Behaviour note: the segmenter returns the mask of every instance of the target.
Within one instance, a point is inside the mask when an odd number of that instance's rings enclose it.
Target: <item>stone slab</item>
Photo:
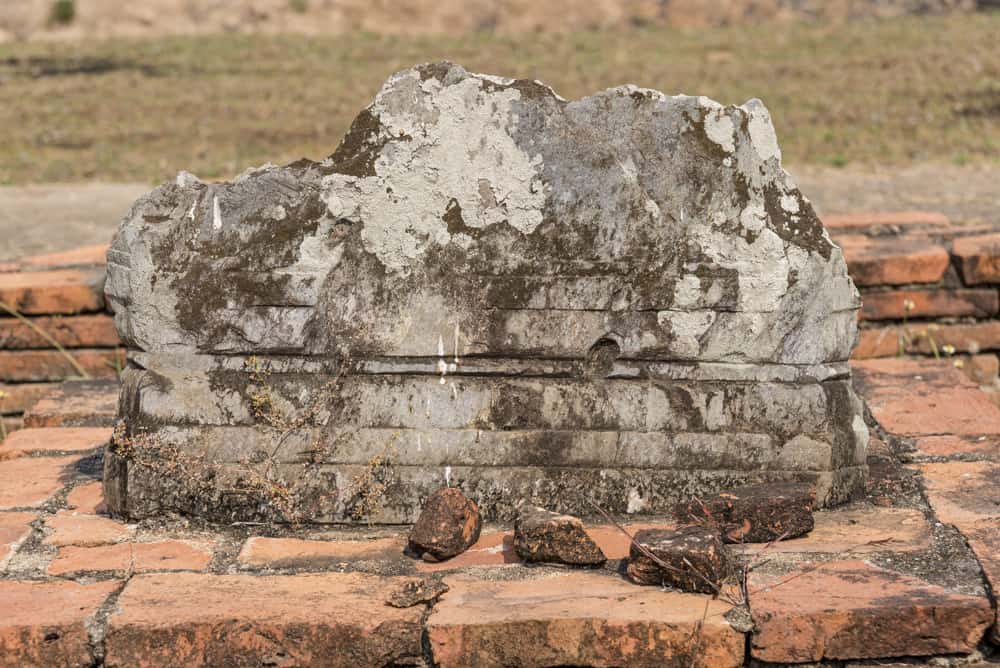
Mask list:
[[[0,574],[4,570],[9,560],[18,547],[33,531],[31,524],[36,518],[36,514],[17,512],[0,512]]]
[[[240,551],[237,560],[242,567],[256,569],[324,570],[348,564],[356,567],[358,562],[406,563],[403,553],[406,543],[405,538],[397,537],[368,540],[311,540],[295,538],[273,538],[256,536],[248,539]]]
[[[744,657],[744,638],[723,616],[730,606],[706,596],[663,591],[631,585],[612,575],[576,572],[507,581],[483,581],[464,576],[446,577],[449,591],[437,602],[426,624],[433,660],[444,668],[455,666],[501,666],[514,664],[526,666],[577,665],[600,666],[698,666],[720,668],[742,666]]]
[[[956,259],[956,263],[966,285],[995,284],[1000,283],[1000,234],[993,234],[963,237],[954,240],[952,251]]]
[[[96,481],[79,485],[71,490],[67,496],[67,507],[70,509],[82,514],[98,514],[107,512],[103,494],[103,486],[100,481]]]
[[[0,446],[0,451],[14,453],[18,456],[34,453],[84,452],[102,448],[110,441],[112,434],[111,429],[102,427],[33,428],[27,425],[22,429],[10,435]]]
[[[23,350],[21,351],[0,351],[0,378],[8,382],[48,382],[80,377],[80,372],[61,352],[54,350]],[[89,375],[96,378],[115,378],[124,364],[124,352],[107,349],[75,349],[68,352],[80,367]]]
[[[71,545],[82,546],[92,546],[116,543],[127,539],[134,533],[134,527],[110,518],[70,511],[60,511],[46,519],[45,526],[48,531],[44,539],[46,544],[58,547]]]
[[[363,574],[339,574],[280,576],[222,575],[174,573],[135,576],[125,587],[109,620],[105,640],[105,666],[116,667],[196,665],[257,665],[280,662],[302,666],[346,667],[398,664],[421,656],[421,621],[423,606],[401,609],[388,606],[383,601],[400,581]]]

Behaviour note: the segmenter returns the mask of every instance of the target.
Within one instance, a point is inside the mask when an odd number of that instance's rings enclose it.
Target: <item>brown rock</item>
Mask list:
[[[707,596],[636,587],[613,575],[592,571],[572,571],[530,579],[490,581],[462,574],[445,579],[451,590],[435,605],[427,621],[427,635],[435,664],[444,668],[510,666],[537,667],[567,665],[592,666],[654,666],[662,668],[735,668],[743,665],[745,650],[744,635],[733,628],[725,616],[730,606],[720,599]]]
[[[774,663],[799,663],[832,660],[967,653],[974,649],[994,619],[987,597],[957,594],[919,579],[872,566],[857,560],[832,561],[818,568],[806,562],[790,573],[770,574],[752,571],[748,585],[750,606],[755,627],[752,639],[753,658]]]
[[[688,592],[718,593],[729,573],[729,565],[723,544],[717,531],[702,526],[692,526],[673,530],[644,530],[635,534],[626,573],[636,583],[646,585],[668,586]]]
[[[438,490],[428,498],[416,523],[409,534],[409,547],[422,557],[437,561],[454,557],[469,548],[478,540],[481,529],[481,519],[477,506],[456,488],[447,487]]]
[[[136,576],[129,581],[107,623],[105,664],[108,668],[154,666],[258,666],[262,665],[350,667],[409,664],[421,656],[422,608],[397,609],[384,604],[387,594],[398,585],[394,579],[354,573],[281,576],[226,575],[171,573]]]
[[[572,516],[555,513],[536,506],[524,506],[520,510],[515,522],[514,543],[518,556],[529,562],[538,562],[585,566],[594,566],[603,564],[608,559],[587,533],[580,519]]]
[[[813,514],[815,490],[811,485],[802,483],[774,483],[750,485],[724,491],[703,500],[693,500],[678,506],[673,513],[679,523],[702,525],[720,530],[724,541],[730,543],[763,543],[801,536],[811,531],[814,525]]]
[[[83,585],[70,581],[50,582],[0,582],[0,600],[3,612],[0,616],[0,666],[19,667],[39,666],[82,667],[97,665],[91,649],[88,628],[89,621],[119,585],[115,580]]]

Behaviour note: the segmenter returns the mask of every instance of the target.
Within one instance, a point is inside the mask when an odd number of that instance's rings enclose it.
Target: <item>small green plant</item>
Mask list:
[[[292,11],[302,14],[307,12],[309,7],[307,6],[309,5],[308,0],[289,0],[289,6]]]
[[[0,442],[4,441],[7,435],[6,430],[6,426],[3,420],[3,414],[2,409],[4,400],[8,397],[6,392],[0,389]]]
[[[51,18],[53,23],[65,25],[72,22],[75,17],[75,0],[55,0],[52,7]]]

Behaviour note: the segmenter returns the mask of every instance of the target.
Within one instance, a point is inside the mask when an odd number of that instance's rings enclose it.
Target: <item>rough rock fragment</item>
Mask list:
[[[651,529],[640,531],[635,534],[626,571],[627,576],[638,584],[672,587],[687,592],[718,593],[729,574],[729,565],[723,544],[717,532],[706,527],[692,526],[673,530]]]
[[[398,608],[407,608],[420,604],[431,603],[449,590],[449,586],[438,578],[427,577],[423,578],[410,579],[389,593],[386,602],[390,606]]]
[[[536,506],[523,506],[520,511],[515,523],[514,538],[515,549],[519,557],[528,562],[554,563],[581,566],[591,566],[600,565],[606,562],[606,556],[586,532],[580,519],[575,517],[552,512]]]
[[[815,500],[815,488],[807,484],[785,483],[769,483],[745,486],[723,491],[703,499],[693,499],[675,508],[674,515],[679,522],[706,526],[719,529],[726,543],[763,543],[805,535],[814,528],[813,507]]]
[[[490,520],[513,520],[518,500],[572,515],[591,511],[585,497],[612,513],[662,513],[688,498],[746,484],[791,481],[816,485],[818,506],[837,504],[864,487],[867,433],[847,362],[857,334],[858,296],[842,254],[785,170],[769,113],[758,99],[726,107],[709,99],[622,86],[569,102],[539,82],[471,73],[449,62],[405,69],[389,78],[328,159],[252,169],[227,183],[207,183],[186,172],[135,202],[108,253],[107,297],[130,357],[120,403],[126,431],[105,459],[110,510],[137,519],[174,511],[218,520],[412,523],[426,498],[443,485],[460,488]],[[173,467],[192,472],[183,478],[164,473]]]
[[[416,523],[409,534],[409,548],[424,559],[430,561],[441,561],[455,556],[465,551],[478,540],[481,529],[481,518],[476,504],[470,500],[458,489],[447,487],[437,491],[428,499]]]

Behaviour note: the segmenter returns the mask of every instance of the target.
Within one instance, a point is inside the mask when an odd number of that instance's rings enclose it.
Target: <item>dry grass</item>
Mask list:
[[[0,45],[0,183],[101,180],[158,182],[184,167],[206,178],[220,178],[265,161],[283,162],[329,154],[357,111],[365,105],[389,73],[418,62],[447,58],[476,70],[542,79],[570,99],[626,81],[671,92],[703,93],[729,104],[760,96],[771,108],[789,164],[904,164],[916,161],[995,162],[1000,154],[1000,12],[946,17],[857,22],[838,26],[808,25],[716,29],[697,33],[660,29],[561,35],[431,37],[347,36],[223,36],[56,44],[35,43]]]

